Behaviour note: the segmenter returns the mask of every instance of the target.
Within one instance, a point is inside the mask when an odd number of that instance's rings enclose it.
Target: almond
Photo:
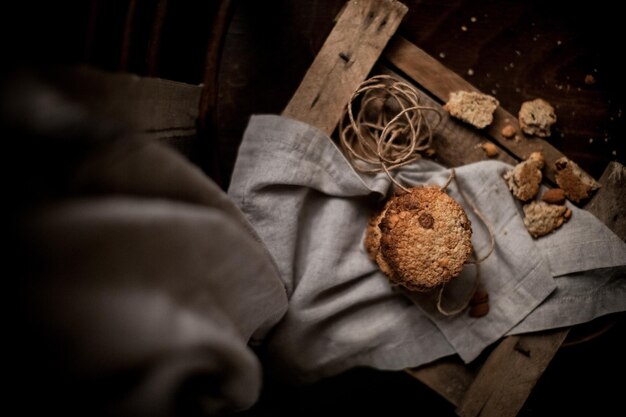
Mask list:
[[[487,303],[489,299],[489,295],[487,291],[483,289],[477,289],[470,301],[470,306],[473,306],[485,303]]]
[[[489,311],[489,304],[487,303],[482,303],[471,307],[469,311],[469,316],[475,318],[477,318],[485,316]]]
[[[516,131],[515,127],[509,124],[510,125],[506,125],[501,131],[502,136],[509,139],[514,137],[516,133]]]
[[[563,190],[559,188],[555,188],[547,191],[543,194],[542,199],[544,202],[552,204],[558,204],[560,205],[564,203],[565,199],[565,194]]]
[[[480,145],[481,147],[489,158],[492,158],[498,155],[499,152],[497,146],[491,142],[485,142]]]

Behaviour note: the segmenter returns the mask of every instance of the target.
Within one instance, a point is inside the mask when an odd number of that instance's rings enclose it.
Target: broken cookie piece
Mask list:
[[[523,210],[525,216],[523,220],[524,224],[532,237],[537,238],[545,235],[553,231],[558,228],[572,216],[571,210],[564,206],[551,204],[541,201],[534,201],[523,206]]]
[[[551,135],[550,128],[557,120],[554,108],[546,101],[542,99],[535,99],[535,100],[524,102],[521,107],[518,116],[520,126],[523,132],[529,135],[533,135],[541,137],[547,137]]]
[[[515,166],[513,169],[504,174],[504,178],[507,183],[508,187],[513,195],[520,200],[525,202],[535,197],[539,189],[542,179],[542,174],[541,170],[544,164],[544,158],[542,152],[533,152],[529,158]]]
[[[475,92],[460,91],[450,93],[450,99],[443,107],[454,117],[481,129],[491,124],[493,120],[493,115],[499,104],[498,100],[491,96]]]
[[[559,186],[564,192],[566,197],[572,201],[577,203],[590,197],[592,193],[600,187],[600,184],[588,174],[581,169],[577,164],[565,157],[562,157],[555,161],[556,177],[556,181]]]

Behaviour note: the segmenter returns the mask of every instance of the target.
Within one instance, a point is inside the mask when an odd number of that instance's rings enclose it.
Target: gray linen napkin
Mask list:
[[[626,246],[592,215],[573,207],[573,219],[555,234],[536,240],[529,236],[521,221],[521,207],[512,197],[501,178],[508,165],[493,160],[456,168],[458,184],[490,221],[498,241],[494,253],[481,266],[481,278],[491,297],[491,313],[482,319],[469,318],[466,313],[450,318],[435,312],[432,295],[407,295],[394,290],[374,263],[367,258],[362,242],[368,217],[390,189],[390,181],[383,175],[370,176],[357,174],[328,136],[306,124],[276,116],[255,116],[251,120],[241,146],[229,193],[251,222],[274,257],[289,297],[289,310],[268,339],[270,353],[276,366],[300,380],[312,380],[362,364],[386,370],[420,365],[456,352],[467,362],[473,360],[484,348],[509,332],[546,329],[593,319],[603,314],[626,309],[626,291],[619,270],[610,268],[626,264]],[[450,171],[431,161],[422,160],[402,169],[397,178],[407,184],[444,184]],[[473,225],[473,243],[479,255],[488,249],[487,232],[470,208],[466,206],[454,182],[449,188],[450,195],[464,205]],[[585,281],[584,290],[589,302],[582,305],[562,300],[561,294],[568,296],[568,282],[579,279],[580,272]],[[473,266],[468,266],[456,284],[447,289],[444,302],[453,303],[474,278]],[[528,316],[528,328],[522,325]]]

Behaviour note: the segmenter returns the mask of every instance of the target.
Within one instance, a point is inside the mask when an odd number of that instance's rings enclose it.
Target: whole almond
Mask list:
[[[479,289],[477,290],[476,290],[470,301],[470,306],[473,306],[485,303],[487,303],[489,299],[489,295],[487,291],[483,289]]]
[[[506,125],[501,131],[502,136],[509,139],[516,135],[516,128],[511,125]]]
[[[475,318],[477,318],[485,316],[489,311],[489,304],[487,303],[482,303],[471,307],[469,311],[469,316]]]
[[[547,191],[543,194],[542,199],[545,202],[551,204],[556,204],[560,205],[564,203],[565,199],[565,194],[563,190],[559,188],[555,188]]]
[[[497,146],[491,142],[485,142],[480,145],[484,151],[486,155],[490,158],[497,156],[499,152]]]

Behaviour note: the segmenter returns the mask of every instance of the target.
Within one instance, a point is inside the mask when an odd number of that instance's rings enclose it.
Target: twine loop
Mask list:
[[[385,172],[393,183],[407,193],[407,188],[394,179],[390,171],[411,163],[420,158],[423,153],[432,153],[433,132],[442,119],[441,111],[437,108],[420,104],[420,95],[413,86],[388,75],[377,75],[363,82],[353,94],[347,107],[346,116],[341,119],[339,127],[339,137],[341,146],[346,156],[356,170],[365,173]],[[436,116],[436,122],[432,123],[425,115],[430,111]]]

